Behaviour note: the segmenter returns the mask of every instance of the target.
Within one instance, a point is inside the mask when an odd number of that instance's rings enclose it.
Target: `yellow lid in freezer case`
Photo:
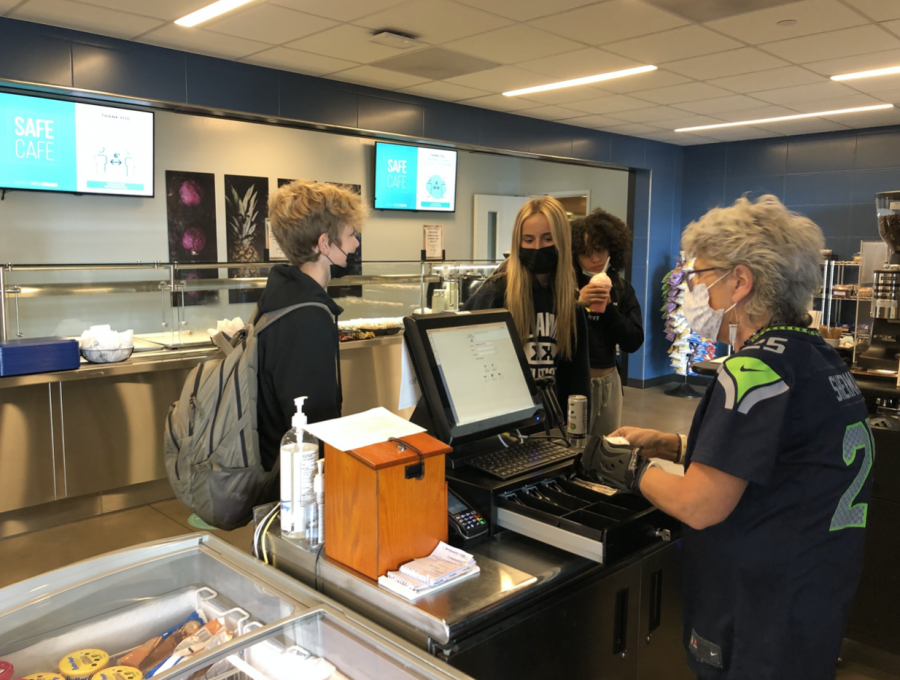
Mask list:
[[[143,675],[139,669],[128,666],[113,666],[99,672],[93,676],[92,680],[143,680]]]
[[[85,680],[102,670],[108,665],[110,658],[106,652],[95,649],[86,649],[74,652],[63,658],[59,664],[59,669],[68,680]]]
[[[26,676],[23,680],[64,680],[63,676],[57,673],[53,672],[49,672],[45,673],[38,673]]]

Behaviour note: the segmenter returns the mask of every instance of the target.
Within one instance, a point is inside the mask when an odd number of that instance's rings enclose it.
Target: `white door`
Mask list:
[[[474,196],[473,225],[473,260],[503,261],[503,253],[510,250],[512,234],[516,216],[519,210],[531,197],[526,196],[476,195]]]

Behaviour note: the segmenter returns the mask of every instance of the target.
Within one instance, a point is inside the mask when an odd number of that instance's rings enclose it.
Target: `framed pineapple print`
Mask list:
[[[232,175],[224,175],[225,199],[226,242],[228,262],[249,263],[246,267],[228,269],[228,278],[254,278],[268,276],[268,269],[249,265],[263,261],[266,245],[266,226],[269,185],[269,179],[265,177],[255,177]],[[252,290],[229,290],[229,303],[257,302],[263,292],[260,288]]]

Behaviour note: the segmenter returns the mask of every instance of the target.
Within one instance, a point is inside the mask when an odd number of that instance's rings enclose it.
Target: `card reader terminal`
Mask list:
[[[488,533],[488,525],[485,519],[475,510],[465,503],[451,491],[448,490],[448,516],[452,529],[466,540]]]

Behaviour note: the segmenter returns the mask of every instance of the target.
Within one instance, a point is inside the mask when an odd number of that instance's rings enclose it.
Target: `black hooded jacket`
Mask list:
[[[590,356],[590,367],[595,370],[616,367],[616,345],[620,347],[623,352],[630,353],[637,351],[643,343],[644,337],[641,309],[634,290],[630,283],[613,271],[608,272],[613,283],[610,293],[611,300],[604,313],[595,313],[587,309],[587,319]],[[579,290],[589,283],[590,278],[581,271],[580,265],[576,261],[576,276]]]
[[[343,311],[317,282],[295,266],[277,265],[271,269],[263,296],[258,305],[261,313],[271,312],[292,305],[308,302],[322,303],[330,309],[330,314],[320,307],[301,308],[282,317],[260,335],[258,343],[258,431],[262,463],[266,470],[272,469],[279,456],[280,441],[289,428],[295,411],[294,398],[307,395],[306,412],[309,424],[340,417],[342,404],[337,318]]]

